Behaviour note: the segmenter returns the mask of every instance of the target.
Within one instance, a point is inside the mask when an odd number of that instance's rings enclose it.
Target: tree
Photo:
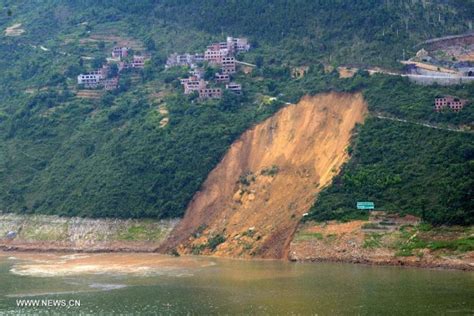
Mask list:
[[[104,57],[95,57],[92,62],[92,67],[95,68],[101,68],[106,62],[106,58]]]
[[[216,71],[214,68],[209,66],[209,67],[206,68],[204,75],[204,79],[207,80],[212,80],[210,79],[214,78]]]
[[[263,66],[264,62],[264,57],[260,55],[255,58],[255,63],[257,67],[257,68],[261,68]]]
[[[109,77],[115,77],[117,76],[119,72],[118,65],[116,63],[112,63],[109,68]]]
[[[80,64],[81,63],[76,63],[78,64],[73,64],[68,66],[64,74],[68,77],[70,78],[74,78],[85,70],[84,69]]]
[[[147,37],[144,42],[145,46],[148,51],[155,51],[156,49],[156,44],[152,37]]]

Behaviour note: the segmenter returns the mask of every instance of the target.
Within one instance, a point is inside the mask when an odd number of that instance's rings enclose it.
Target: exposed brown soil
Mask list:
[[[469,52],[471,53],[467,53],[459,55],[457,58],[459,61],[472,61],[470,62],[474,61],[474,52]]]
[[[143,45],[140,41],[122,36],[114,34],[104,33],[97,33],[93,34],[87,38],[80,39],[79,41],[81,44],[94,43],[104,42],[108,43],[112,43],[118,46],[125,46],[131,48],[136,51],[141,51],[144,49]]]
[[[474,61],[474,43],[467,45],[459,45],[447,46],[434,51],[429,53],[433,56],[439,59],[444,60],[453,61],[451,60],[464,61]]]
[[[99,90],[80,90],[76,92],[76,97],[86,99],[98,99],[102,97],[103,93],[103,91]]]
[[[339,74],[340,78],[350,78],[354,76],[357,72],[359,70],[358,68],[342,67],[338,67],[337,70]]]
[[[354,221],[346,223],[329,222],[325,223],[318,223],[310,222],[301,225],[290,247],[289,259],[295,261],[310,261],[314,262],[325,261],[357,263],[380,265],[386,265],[409,266],[429,268],[443,268],[474,271],[474,252],[458,252],[442,249],[433,251],[429,249],[419,249],[411,255],[406,256],[396,255],[400,243],[406,243],[398,231],[384,231],[364,230],[363,226],[368,221]],[[453,239],[460,237],[463,233],[453,231],[445,233],[426,232],[424,237],[432,240],[447,239]]]
[[[249,74],[253,72],[253,67],[249,66],[241,66],[242,72],[245,74]]]
[[[474,44],[474,33],[470,33],[472,34],[467,34],[463,36],[459,36],[455,37],[449,36],[444,38],[434,39],[424,43],[423,46],[424,47],[431,51],[434,50],[444,49],[449,47],[458,46],[466,46]]]
[[[304,77],[304,75],[308,72],[309,68],[309,66],[301,66],[299,67],[294,67],[292,70],[292,77],[295,78],[300,78]]]
[[[422,46],[430,52],[430,55],[439,59],[451,61],[454,59],[458,61],[474,61],[474,34],[467,34],[469,35],[454,37],[449,37],[438,39],[434,39],[433,42],[426,43]]]
[[[272,117],[245,132],[231,147],[220,163],[209,175],[202,187],[188,206],[185,217],[172,232],[169,239],[160,250],[166,252],[176,250],[180,253],[196,253],[235,257],[286,258],[293,235],[303,214],[308,211],[320,189],[329,184],[348,157],[346,150],[355,124],[362,122],[368,109],[361,94],[328,93],[312,97],[304,97],[298,104],[285,107]],[[212,248],[216,236],[225,238],[225,241]]]

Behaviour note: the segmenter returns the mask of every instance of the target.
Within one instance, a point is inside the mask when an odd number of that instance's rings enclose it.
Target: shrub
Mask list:
[[[363,244],[363,248],[371,248],[369,249],[377,248],[381,246],[381,239],[383,235],[379,234],[370,234],[366,236],[366,237]]]
[[[370,222],[371,223],[366,223],[362,225],[362,229],[384,229],[381,227],[376,223]]]
[[[217,234],[209,239],[207,243],[207,248],[211,249],[213,252],[217,247],[217,246],[224,242],[225,242],[226,238],[220,234]]]
[[[273,177],[274,176],[279,172],[279,167],[277,165],[273,165],[270,167],[262,169],[260,174],[262,175],[269,176]]]

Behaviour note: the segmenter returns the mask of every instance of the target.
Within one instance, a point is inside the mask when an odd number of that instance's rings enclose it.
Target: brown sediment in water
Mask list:
[[[140,253],[129,254],[125,253],[83,254],[72,254],[25,252],[19,252],[4,253],[0,252],[0,256],[9,256],[15,263],[10,272],[20,275],[37,276],[42,277],[75,275],[88,274],[122,274],[145,275],[156,274],[179,275],[185,275],[191,270],[211,266],[215,264],[210,260],[196,257],[185,257],[177,258],[158,254]]]
[[[203,186],[190,203],[183,220],[178,224],[160,250],[166,252],[175,250],[182,254],[195,253],[234,257],[286,258],[293,235],[303,214],[309,210],[321,188],[329,184],[348,157],[347,151],[352,131],[356,124],[362,122],[367,112],[367,106],[361,94],[335,93],[327,93],[312,97],[306,96],[296,105],[289,105],[270,118],[244,133],[231,147],[220,163],[209,175]],[[216,241],[223,242],[216,246]]]

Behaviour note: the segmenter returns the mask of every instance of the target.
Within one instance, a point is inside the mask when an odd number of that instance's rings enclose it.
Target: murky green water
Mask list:
[[[474,314],[474,273],[455,271],[427,270],[390,267],[375,267],[345,264],[298,264],[276,261],[243,261],[208,258],[170,258],[157,255],[135,254],[114,255],[110,254],[73,256],[57,254],[44,255],[8,253],[0,253],[0,314],[48,314],[52,312],[59,314],[107,314],[111,313],[136,314],[257,314],[380,315],[401,315]],[[20,299],[80,300],[80,307],[40,307],[16,308],[16,302]]]

